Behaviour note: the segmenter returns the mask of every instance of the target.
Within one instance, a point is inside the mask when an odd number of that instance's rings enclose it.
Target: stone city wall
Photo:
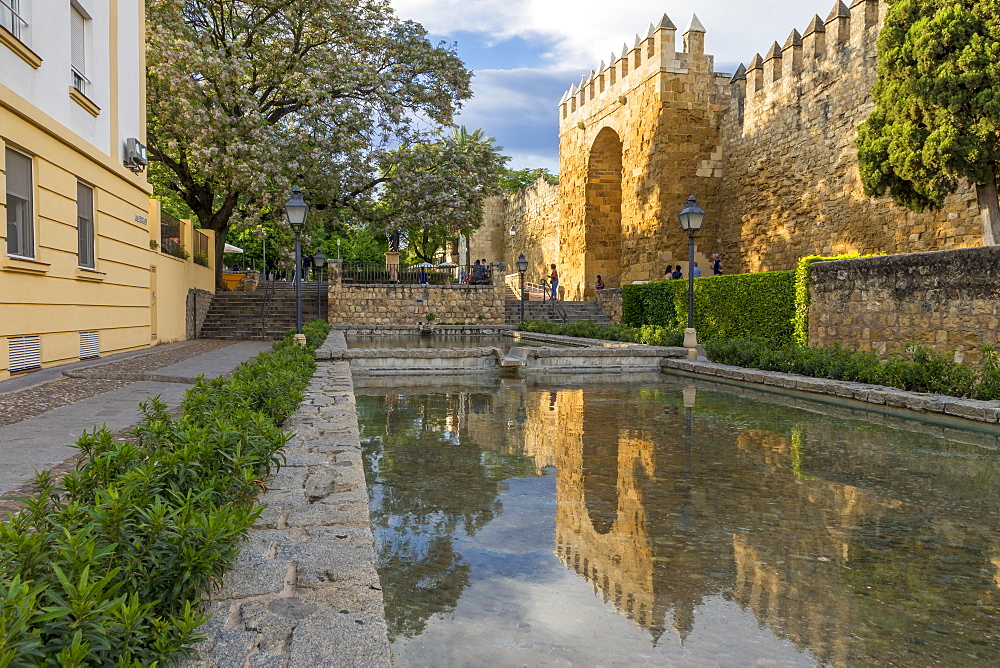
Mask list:
[[[623,301],[622,288],[616,289],[607,289],[595,291],[596,302],[604,314],[615,324],[620,324],[622,319]]]
[[[871,90],[876,79],[877,39],[888,5],[879,0],[838,1],[825,20],[818,16],[801,32],[794,29],[782,46],[776,42],[731,76],[714,72],[714,60],[703,52],[704,28],[694,20],[681,37],[667,16],[568,91],[560,103],[560,186],[545,192],[529,190],[506,198],[500,214],[487,221],[491,245],[502,239],[508,263],[524,250],[534,272],[551,261],[558,263],[567,299],[593,298],[594,274],[602,274],[608,287],[661,277],[665,264],[684,264],[688,248],[675,217],[689,194],[695,194],[708,215],[698,239],[697,262],[706,269],[711,252],[721,252],[726,273],[793,268],[800,257],[814,254],[922,252],[987,245],[973,188],[966,186],[947,199],[943,210],[914,213],[886,199],[865,197],[858,170],[855,130],[873,110]]]
[[[503,324],[505,320],[505,288],[499,280],[488,286],[474,285],[342,284],[339,262],[330,262],[329,268],[328,322],[338,324],[387,325],[415,325],[425,323],[441,325],[480,324],[484,325]]]
[[[473,235],[470,240],[471,257],[485,257],[491,261],[496,259],[507,263],[506,273],[516,274],[516,261],[520,253],[524,254],[529,263],[525,278],[527,282],[538,283],[543,279],[547,280],[550,273],[549,265],[554,263],[561,268],[563,259],[560,254],[561,230],[559,219],[559,186],[540,178],[532,184],[517,192],[504,197],[491,198],[486,202],[484,224]]]
[[[1000,327],[1000,247],[980,247],[968,249],[814,263],[811,268],[810,344],[823,346],[839,343],[850,349],[871,350],[884,355],[909,343],[920,343],[943,352],[958,351],[958,356],[970,361],[977,361],[979,346],[997,344]]]
[[[799,257],[815,254],[920,252],[977,246],[984,243],[975,190],[966,186],[947,200],[943,210],[917,214],[894,204],[889,198],[871,199],[862,192],[855,142],[856,129],[874,109],[870,90],[876,81],[877,39],[888,4],[875,0],[854,0],[849,8],[839,1],[825,22],[816,16],[803,34],[794,29],[782,47],[776,41],[763,57],[755,55],[745,73],[733,77],[731,101],[723,122],[725,165],[721,173],[725,196],[709,214],[705,228],[724,250],[727,272],[793,269]]]
[[[191,288],[188,292],[186,302],[186,339],[190,340],[198,338],[205,320],[213,296],[212,292],[195,288]]]

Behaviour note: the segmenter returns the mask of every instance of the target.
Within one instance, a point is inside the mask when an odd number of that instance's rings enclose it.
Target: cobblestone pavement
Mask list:
[[[73,378],[64,378],[18,391],[0,394],[0,427],[23,421],[57,408],[124,387],[134,381],[124,380]],[[200,355],[233,345],[231,341],[192,341],[187,345],[175,346],[162,350],[152,349],[149,353],[118,361],[111,361],[88,368],[105,374],[118,372],[129,373],[154,371]]]

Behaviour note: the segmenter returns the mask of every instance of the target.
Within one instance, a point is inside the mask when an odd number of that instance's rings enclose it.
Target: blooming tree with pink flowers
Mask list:
[[[416,143],[391,152],[382,164],[386,181],[380,192],[379,218],[384,229],[390,231],[399,230],[406,239],[406,248],[415,257],[430,262],[437,250],[460,235],[468,235],[480,226],[483,219],[484,202],[487,197],[502,194],[501,181],[508,158],[500,153],[502,149],[480,129],[470,133],[463,126],[433,141]]]
[[[147,0],[148,48],[148,144],[151,161],[150,178],[157,190],[178,197],[194,214],[202,227],[217,231],[216,266],[220,267],[225,234],[232,224],[254,224],[278,218],[291,186],[301,184],[315,208],[362,207],[386,177],[380,166],[392,148],[414,142],[450,121],[464,99],[470,97],[470,74],[450,45],[432,45],[420,24],[398,19],[386,0]]]

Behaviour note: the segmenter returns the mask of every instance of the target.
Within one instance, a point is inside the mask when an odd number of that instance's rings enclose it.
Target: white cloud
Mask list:
[[[551,69],[594,68],[612,52],[619,53],[623,42],[631,46],[636,33],[642,34],[666,12],[678,28],[678,39],[695,11],[707,29],[706,50],[723,62],[748,62],[755,52],[765,53],[773,41],[783,43],[793,28],[803,30],[815,12],[825,18],[835,3],[831,0],[757,0],[751,3],[733,0],[670,0],[666,2],[618,2],[611,9],[605,0],[391,0],[399,16],[421,22],[432,34],[447,35],[460,31],[482,33],[495,42],[515,37],[550,40],[555,44],[544,64]]]

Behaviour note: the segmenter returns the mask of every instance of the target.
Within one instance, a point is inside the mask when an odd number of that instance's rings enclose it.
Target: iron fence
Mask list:
[[[160,232],[160,247],[162,252],[175,257],[184,258],[185,252],[180,240],[181,230],[181,221],[166,213],[161,213]]]
[[[194,230],[194,261],[205,266],[209,266],[209,244],[208,235],[198,230]]]
[[[439,285],[492,285],[492,272],[472,271],[471,267],[447,266],[393,265],[366,263],[354,263],[344,262],[341,267],[341,281],[345,284],[416,284]]]

